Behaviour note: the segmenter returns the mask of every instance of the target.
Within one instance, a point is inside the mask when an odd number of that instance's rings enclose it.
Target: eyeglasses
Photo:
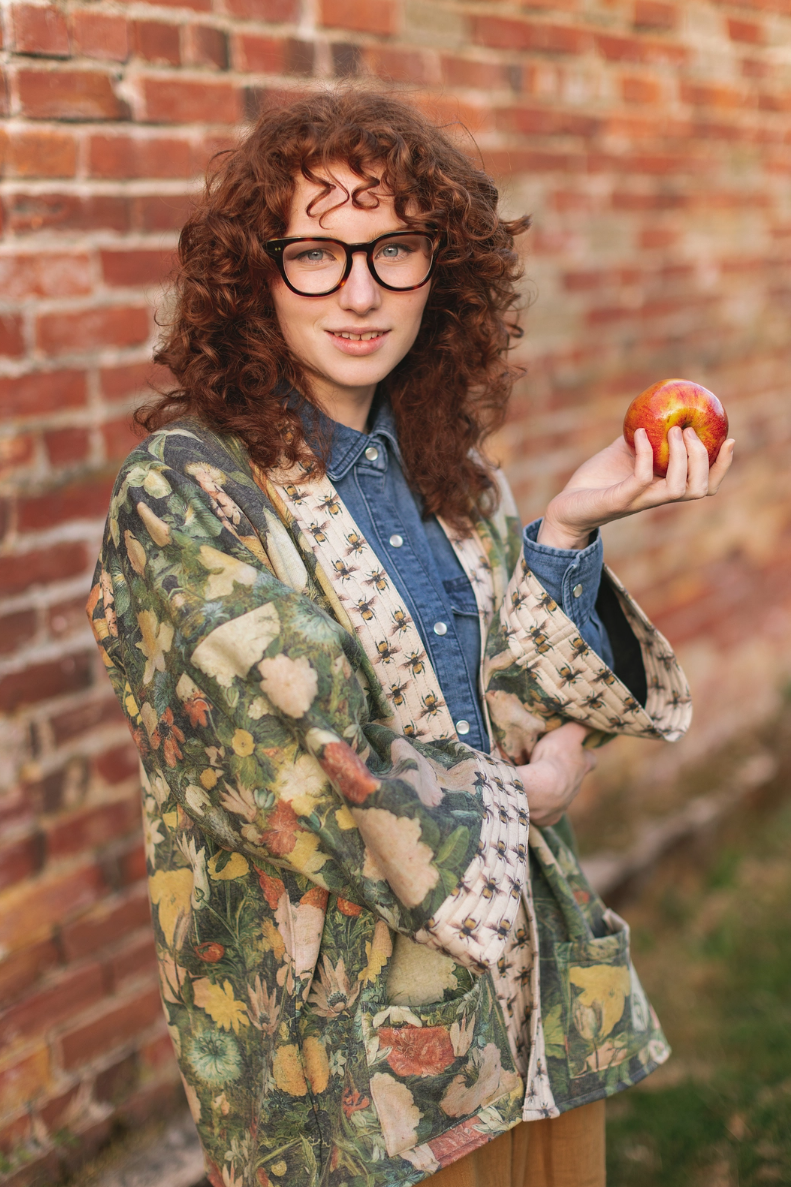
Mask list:
[[[407,291],[416,289],[427,283],[435,269],[439,239],[426,234],[405,231],[384,234],[367,243],[348,244],[342,241],[323,237],[293,237],[269,240],[265,245],[266,252],[275,262],[285,283],[292,292],[306,296],[324,296],[339,290],[349,278],[355,253],[365,253],[368,269],[378,284],[391,291]]]

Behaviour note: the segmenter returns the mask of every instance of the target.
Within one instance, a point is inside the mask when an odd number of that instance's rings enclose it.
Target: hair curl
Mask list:
[[[410,226],[431,226],[442,234],[442,246],[418,337],[406,357],[380,384],[392,402],[407,479],[423,498],[424,515],[439,514],[459,531],[468,531],[471,514],[496,502],[496,487],[480,452],[485,439],[502,424],[516,369],[506,363],[506,352],[520,333],[513,319],[521,270],[513,238],[529,226],[529,218],[504,221],[497,212],[498,192],[491,179],[414,107],[386,93],[341,87],[301,98],[286,107],[264,109],[251,133],[237,147],[218,156],[198,202],[181,233],[174,279],[176,305],[154,359],[168,368],[178,384],[135,413],[137,423],[150,432],[184,415],[198,416],[214,430],[240,438],[254,462],[266,472],[283,459],[291,463],[311,459],[298,411],[287,406],[286,395],[294,388],[312,400],[306,374],[285,345],[269,293],[269,281],[277,274],[263,244],[286,233],[297,174],[321,183],[334,162],[344,162],[362,181],[350,197],[356,206],[369,204],[364,195],[379,183],[393,195],[396,215]]]

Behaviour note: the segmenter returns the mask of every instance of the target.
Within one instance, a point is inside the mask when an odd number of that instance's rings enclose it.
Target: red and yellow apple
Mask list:
[[[624,420],[623,433],[628,444],[634,448],[634,435],[638,428],[644,428],[653,449],[655,475],[662,477],[666,476],[669,459],[668,431],[675,426],[693,428],[708,451],[709,467],[713,464],[728,433],[728,418],[722,403],[712,392],[693,382],[676,378],[657,382],[638,395],[628,407]]]

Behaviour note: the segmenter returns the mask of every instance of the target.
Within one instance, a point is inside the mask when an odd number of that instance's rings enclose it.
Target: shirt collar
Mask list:
[[[388,399],[375,397],[372,413],[372,426],[369,433],[363,433],[334,421],[294,392],[291,398],[298,401],[297,405],[308,441],[318,434],[330,443],[327,461],[327,475],[333,481],[343,479],[362,456],[365,450],[376,441],[385,448],[389,445],[399,463],[401,458],[394,415]]]

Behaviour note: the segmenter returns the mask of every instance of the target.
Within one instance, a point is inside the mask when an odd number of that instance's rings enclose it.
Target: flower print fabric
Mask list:
[[[527,806],[509,760],[475,752],[447,731],[430,669],[411,646],[393,682],[373,631],[368,650],[361,640],[361,609],[347,597],[348,576],[307,540],[285,488],[264,490],[243,449],[194,422],[182,422],[150,437],[125,462],[115,486],[89,612],[106,667],[141,755],[152,916],[168,1025],[213,1184],[376,1187],[416,1182],[518,1122],[532,1093],[545,1092],[555,1112],[635,1082],[667,1054],[660,1031],[628,959],[627,934],[591,893],[570,853],[552,830],[531,831],[531,878],[527,880]],[[546,608],[547,630],[528,575],[518,571],[519,526],[502,511],[454,547],[479,586],[493,731],[524,751],[537,731],[586,712],[582,702],[604,685],[604,709],[587,706],[601,732],[666,733],[686,715],[685,686],[671,653],[622,592],[618,595],[647,656],[655,655],[656,706],[676,695],[678,721],[628,704],[628,691],[584,653],[574,661],[583,669],[561,702],[554,687],[576,644],[562,613]],[[530,1054],[527,1087],[515,1057],[504,1005],[511,956],[527,946]],[[404,949],[430,953],[434,1001],[398,1002],[387,990]],[[330,520],[354,536],[354,523],[329,491],[314,543]],[[418,713],[414,733],[403,727],[397,696]],[[514,702],[531,718],[527,731],[516,736]]]

